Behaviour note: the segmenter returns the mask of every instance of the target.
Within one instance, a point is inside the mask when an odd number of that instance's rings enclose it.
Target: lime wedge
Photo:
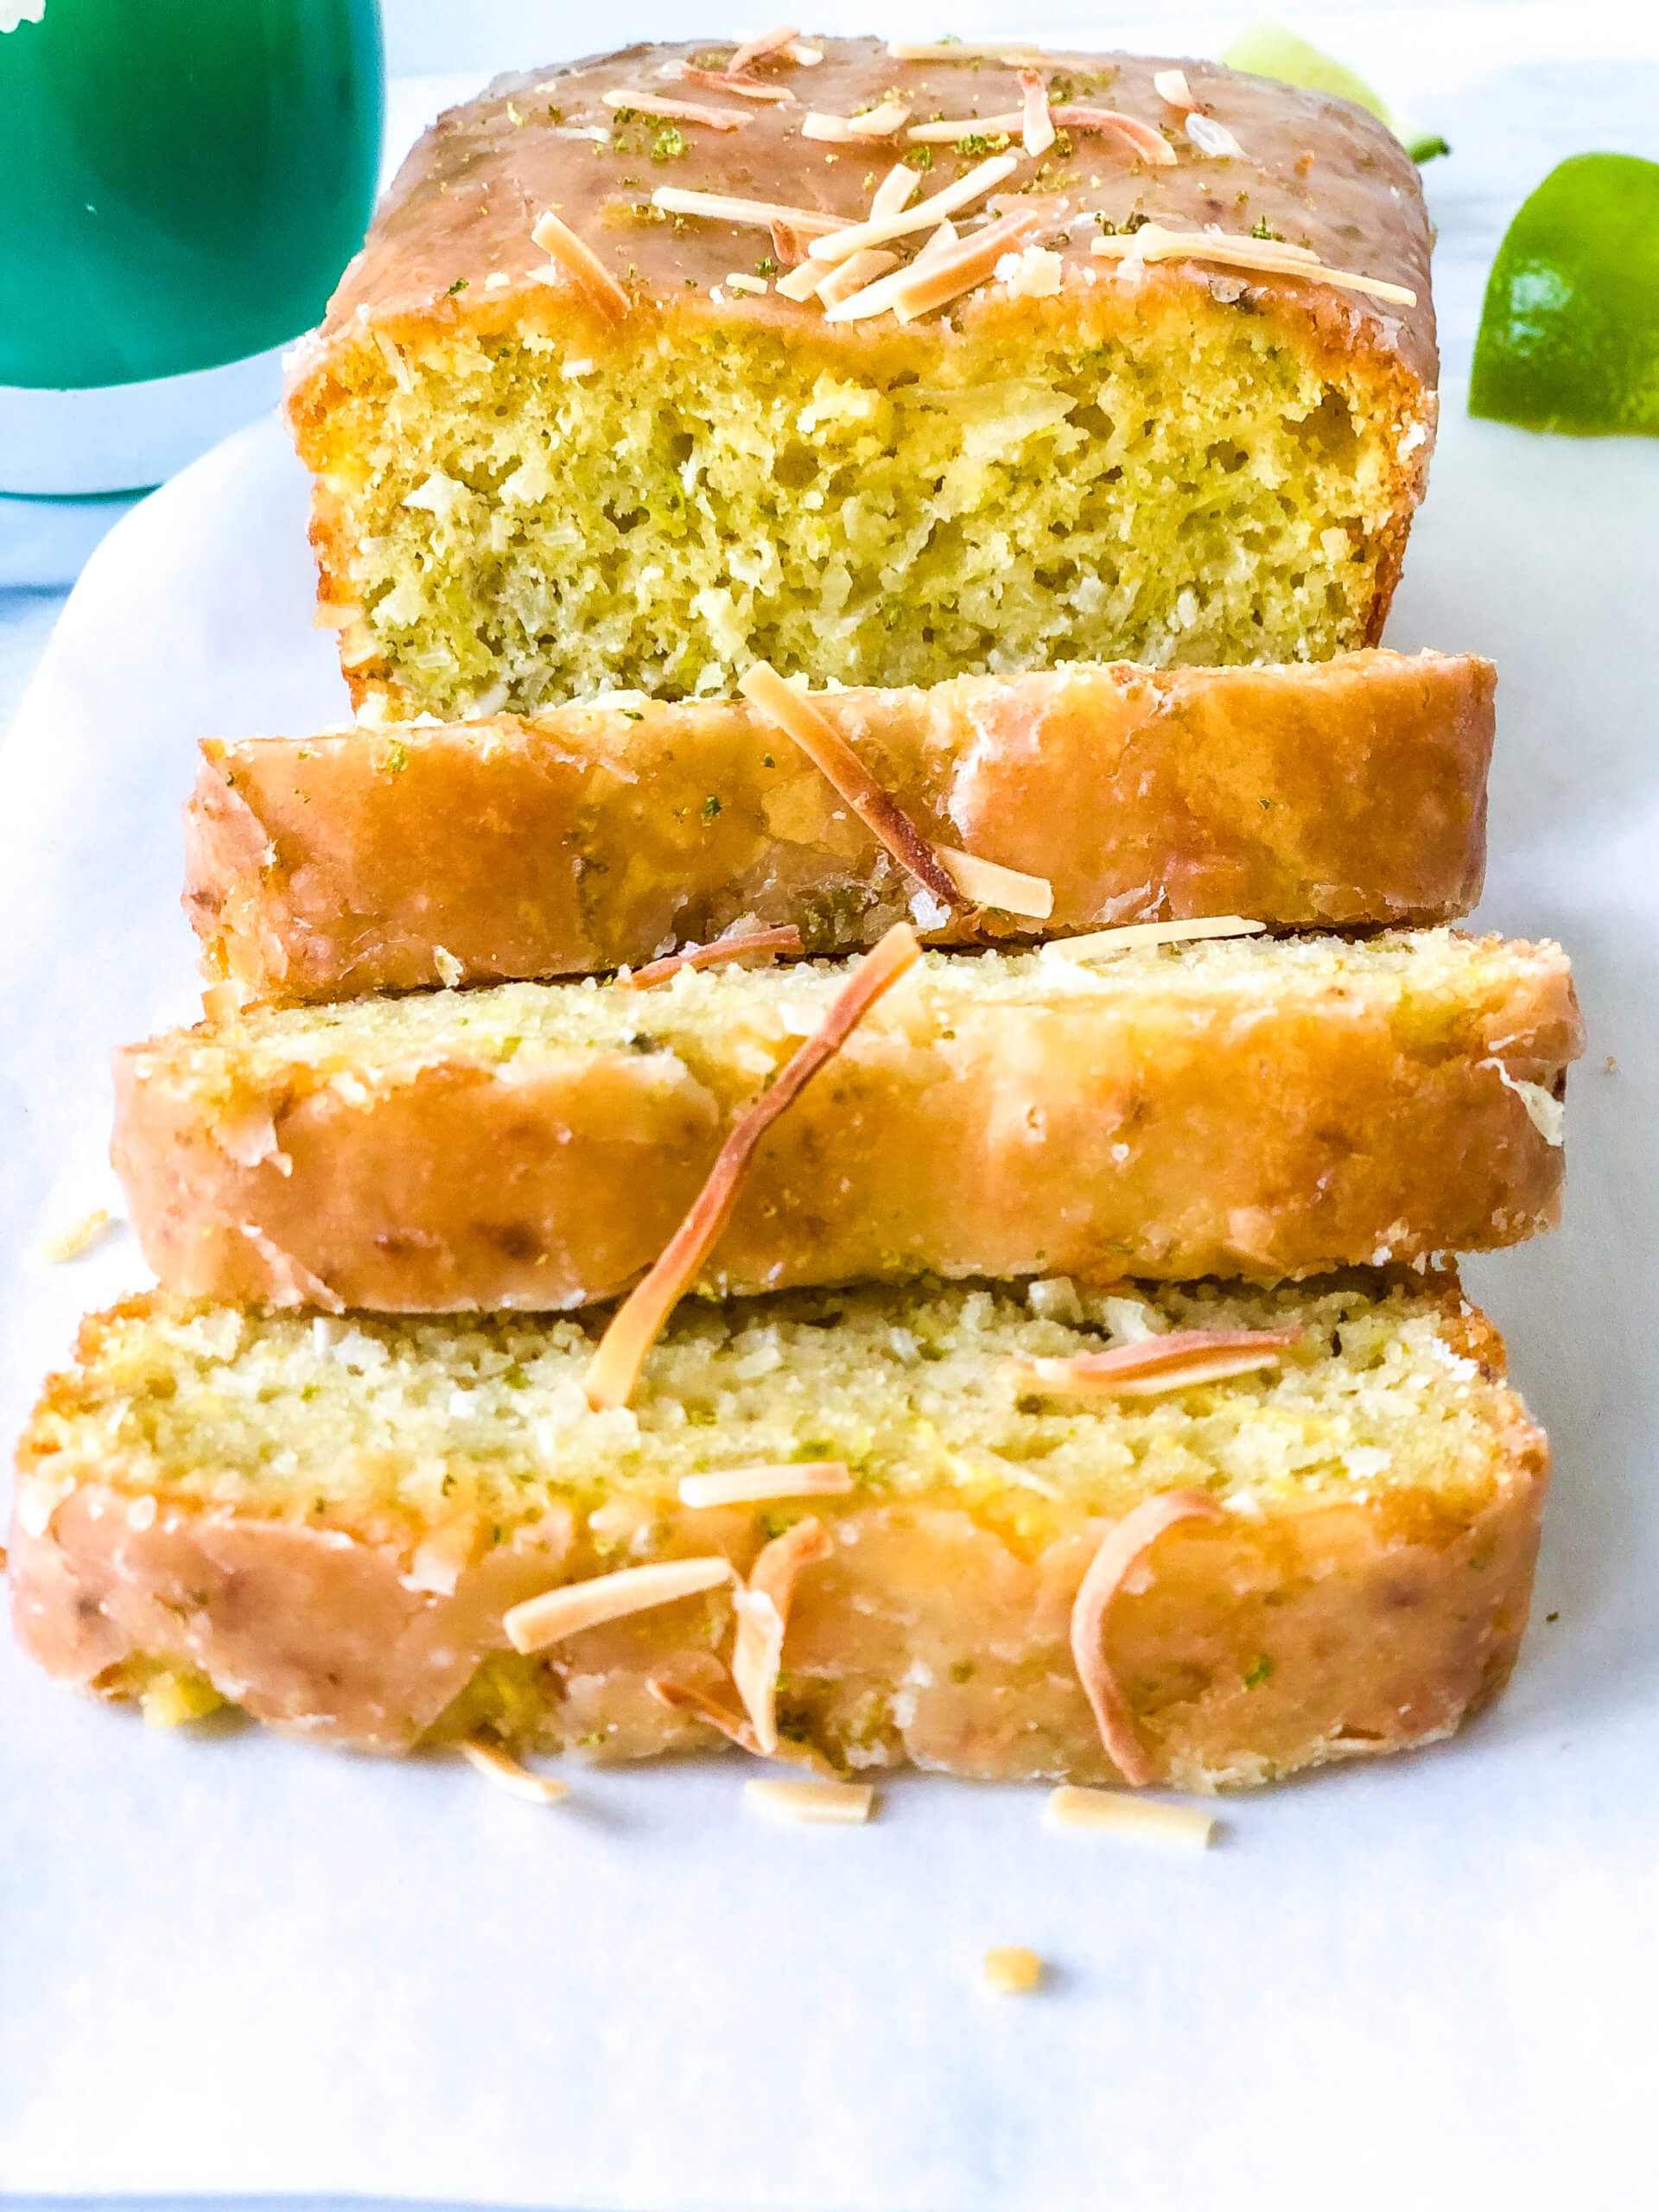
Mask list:
[[[1577,433],[1659,435],[1659,163],[1627,155],[1588,152],[1561,162],[1523,203],[1505,235],[1490,276],[1475,349],[1470,400],[1471,414],[1535,429]]]
[[[1358,74],[1282,25],[1266,21],[1244,30],[1229,44],[1218,58],[1225,67],[1350,100],[1371,112],[1403,143],[1413,160],[1419,162],[1451,152],[1444,137],[1422,132],[1403,121]]]

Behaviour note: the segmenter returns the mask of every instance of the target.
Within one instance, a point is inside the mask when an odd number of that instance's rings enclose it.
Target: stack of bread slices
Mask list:
[[[1452,931],[1480,892],[1494,672],[1478,659],[1353,650],[1296,665],[1165,668],[1089,659],[903,688],[823,689],[752,652],[727,696],[662,699],[632,688],[534,712],[384,719],[392,630],[385,628],[374,720],[311,737],[206,743],[190,810],[188,908],[205,944],[207,1020],[119,1054],[115,1156],[158,1288],[86,1322],[73,1368],[51,1380],[22,1445],[12,1566],[18,1632],[50,1670],[175,1719],[230,1700],[275,1726],[381,1751],[454,1742],[499,1764],[545,1751],[620,1757],[723,1745],[833,1777],[907,1762],[968,1777],[1217,1788],[1443,1737],[1506,1679],[1525,1623],[1548,1456],[1452,1263],[1548,1227],[1559,1210],[1564,1074],[1581,1037],[1560,950]],[[419,315],[383,267],[389,389],[408,391],[412,324],[425,317],[428,374],[474,346],[429,251]],[[593,344],[594,283],[540,287],[543,347]],[[435,521],[427,588],[471,575],[507,504],[498,481],[467,550]],[[793,48],[686,68],[749,98]]]

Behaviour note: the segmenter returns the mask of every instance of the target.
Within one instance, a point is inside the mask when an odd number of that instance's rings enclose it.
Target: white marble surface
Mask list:
[[[1659,1003],[1651,974],[1659,775],[1650,734],[1651,579],[1659,570],[1659,443],[1545,440],[1462,419],[1460,378],[1487,255],[1514,200],[1560,155],[1590,143],[1655,147],[1653,60],[1608,72],[1528,59],[1525,10],[1476,74],[1453,33],[1397,87],[1459,150],[1428,175],[1442,234],[1436,289],[1451,340],[1446,427],[1390,639],[1490,651],[1503,671],[1487,916],[1497,925],[1560,935],[1574,952],[1593,1048],[1572,1090],[1569,1220],[1560,1236],[1471,1270],[1558,1449],[1535,1627],[1509,1697],[1459,1743],[1392,1767],[1338,1773],[1236,1805],[1224,1848],[1195,1863],[1045,1835],[1032,1793],[896,1783],[870,1831],[791,1834],[748,1825],[728,1767],[584,1778],[575,1808],[533,1811],[428,1764],[391,1768],[241,1734],[191,1742],[72,1700],[0,1650],[0,2187],[37,2191],[333,2191],[601,2208],[1171,2208],[1213,2200],[1234,2208],[1634,2205],[1649,2190],[1650,1992],[1658,1977],[1659,1376],[1648,1356],[1659,1212],[1651,1160]],[[299,724],[339,700],[326,642],[310,629],[299,475],[268,428],[246,434],[130,517],[93,558],[0,763],[1,1159],[0,1424],[12,1430],[79,1313],[143,1276],[124,1237],[69,1268],[39,1262],[38,1237],[105,1197],[108,1046],[188,1008],[191,955],[177,907],[178,810],[199,734]],[[997,2004],[977,1984],[981,1950],[1029,1942],[1058,1968],[1042,1999]],[[0,632],[38,644],[38,607]]]

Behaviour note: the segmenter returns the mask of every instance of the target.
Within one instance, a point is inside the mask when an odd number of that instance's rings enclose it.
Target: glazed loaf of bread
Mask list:
[[[1068,957],[1063,944],[1039,954],[933,954],[894,989],[763,1138],[704,1284],[721,1293],[912,1274],[1276,1275],[1513,1243],[1554,1222],[1561,1177],[1560,1094],[1580,1033],[1567,963],[1558,948],[1425,931],[1367,940],[1236,938]],[[126,1049],[118,1057],[115,1156],[144,1253],[167,1286],[188,1294],[394,1311],[569,1307],[615,1294],[658,1257],[730,1131],[823,1018],[845,971],[803,963],[791,968],[680,971],[666,984],[514,984],[311,1008],[256,1011]]]
[[[376,990],[594,972],[714,939],[733,926],[798,926],[810,954],[866,947],[913,906],[916,887],[805,756],[744,699],[667,705],[639,697],[469,724],[206,743],[187,821],[187,909],[202,939],[205,969],[257,1001],[302,1003]],[[1143,919],[1235,912],[1285,927],[1443,922],[1469,910],[1481,888],[1495,671],[1477,658],[1364,652],[1313,666],[1165,671],[1078,664],[1027,676],[962,677],[925,690],[817,693],[813,701],[925,836],[1048,881],[1053,892],[1048,935]],[[1016,937],[1033,923],[983,911],[936,914],[920,933],[936,944]]]
[[[511,1746],[626,1758],[736,1738],[843,1771],[908,1762],[976,1778],[1242,1784],[1443,1737],[1506,1680],[1525,1620],[1548,1462],[1543,1440],[1503,1381],[1502,1344],[1454,1287],[1367,1278],[1235,1294],[1212,1286],[1092,1294],[1061,1279],[1019,1288],[856,1289],[679,1309],[628,1408],[593,1414],[581,1386],[593,1338],[581,1320],[339,1321],[138,1299],[86,1325],[73,1369],[51,1380],[22,1443],[12,1555],[13,1618],[24,1647],[56,1675],[176,1719],[228,1699],[272,1726],[385,1751],[484,1733]],[[1206,1376],[1175,1332],[1267,1332],[1253,1372]],[[745,1586],[773,1593],[782,1632],[758,1664],[736,1615]],[[1068,1363],[1102,1356],[1121,1370],[1116,1395],[1074,1395]]]
[[[409,158],[291,382],[288,416],[316,486],[313,524],[323,603],[357,706],[395,717],[524,712],[626,684],[666,698],[723,693],[756,657],[820,683],[897,685],[1120,656],[1162,665],[1317,659],[1378,640],[1434,435],[1437,372],[1427,221],[1415,168],[1386,128],[1351,104],[1216,67],[1122,55],[887,50],[869,39],[774,47],[729,78],[730,46],[646,46],[496,85],[437,121]],[[918,251],[938,256],[919,291],[906,273]]]

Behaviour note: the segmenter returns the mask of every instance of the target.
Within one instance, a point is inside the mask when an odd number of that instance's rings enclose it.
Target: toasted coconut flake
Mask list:
[[[1175,150],[1156,129],[1140,119],[1116,111],[1084,105],[1067,105],[1050,110],[1055,126],[1082,134],[1105,134],[1117,137],[1140,156],[1156,166],[1175,166],[1178,159]]]
[[[740,1748],[756,1757],[762,1755],[753,1729],[742,1713],[725,1706],[702,1690],[662,1675],[652,1675],[646,1680],[649,1691],[658,1702],[674,1711],[688,1713],[720,1732]]]
[[[1032,1993],[1041,1986],[1044,1974],[1043,1961],[1037,1953],[1024,1946],[995,1946],[986,1951],[982,1964],[983,1977],[988,1987],[1001,1994]]]
[[[1010,154],[989,158],[947,187],[892,216],[854,225],[816,238],[809,250],[813,258],[832,264],[847,258],[855,251],[888,244],[893,239],[931,228],[946,216],[956,214],[982,198],[1016,170],[1019,159]]]
[[[820,283],[824,281],[823,264],[804,259],[777,280],[776,289],[780,296],[802,302],[817,296]]]
[[[1029,41],[948,41],[927,43],[890,41],[886,51],[892,59],[911,61],[969,62],[986,60],[1039,67],[1058,67],[1065,58],[1037,50]]]
[[[690,1509],[702,1510],[742,1503],[759,1503],[800,1497],[847,1494],[855,1487],[852,1474],[843,1461],[778,1463],[712,1471],[682,1478],[678,1490],[679,1501]]]
[[[767,280],[744,271],[733,271],[727,276],[726,283],[730,291],[760,296],[766,295],[769,289]]]
[[[606,268],[594,251],[550,210],[543,213],[531,231],[532,242],[543,248],[563,271],[569,276],[595,306],[614,320],[627,315],[630,304],[627,293]]]
[[[919,186],[920,173],[901,160],[891,168],[877,187],[871,200],[868,219],[878,221],[899,212],[908,206]]]
[[[1131,1571],[1161,1535],[1184,1519],[1198,1517],[1217,1521],[1224,1517],[1220,1508],[1204,1491],[1175,1490],[1143,1500],[1110,1529],[1100,1545],[1079,1586],[1071,1617],[1070,1637],[1074,1664],[1095,1717],[1103,1747],[1128,1785],[1141,1787],[1155,1779],[1155,1766],[1140,1745],[1128,1707],[1104,1656],[1103,1637],[1107,1609]]]
[[[816,296],[828,309],[898,265],[899,256],[889,250],[872,248],[855,255],[823,275],[815,287]]]
[[[681,80],[702,88],[753,101],[779,105],[796,105],[795,94],[784,86],[766,83],[752,76],[705,70],[687,64],[683,64],[678,73]]]
[[[746,1584],[734,1595],[737,1624],[731,1672],[762,1754],[770,1757],[777,1752],[776,1691],[794,1584],[802,1568],[827,1556],[831,1547],[820,1522],[808,1516],[763,1548]]]
[[[1021,135],[1025,154],[1034,159],[1053,145],[1056,134],[1051,114],[1046,82],[1035,69],[1021,68],[1016,73],[1022,95]]]
[[[888,99],[873,108],[849,118],[810,111],[802,122],[801,135],[807,138],[828,143],[864,143],[892,137],[907,120],[911,111],[907,104]]]
[[[1045,1394],[1087,1396],[1152,1396],[1279,1365],[1284,1351],[1302,1341],[1303,1331],[1294,1328],[1253,1331],[1180,1330],[1097,1352],[1067,1357],[1021,1358],[1009,1361],[1008,1373],[1015,1386]]]
[[[1052,881],[1009,868],[941,844],[932,849],[964,900],[975,907],[990,908],[1027,918],[1046,920],[1052,912],[1053,897]]]
[[[812,67],[821,65],[824,58],[823,49],[803,41],[795,41],[784,49],[799,67]]]
[[[762,954],[800,953],[804,950],[798,929],[791,925],[725,938],[645,965],[631,974],[619,975],[615,981],[619,988],[639,990],[655,987],[685,969],[698,970],[719,965],[735,959]]]
[[[677,100],[620,88],[611,88],[601,93],[602,103],[613,110],[626,110],[655,117],[684,122],[728,133],[750,126],[754,118],[741,110],[711,108],[695,102]]]
[[[1166,104],[1185,113],[1198,112],[1199,104],[1193,97],[1184,71],[1178,68],[1154,72],[1153,79],[1154,89]]]
[[[781,223],[806,238],[816,239],[855,227],[845,219],[782,204],[674,187],[661,187],[653,192],[651,203],[665,213],[687,214],[740,225],[768,228]]]
[[[920,959],[920,947],[907,925],[898,923],[853,969],[814,1033],[806,1039],[767,1089],[733,1126],[699,1194],[659,1259],[613,1317],[589,1366],[583,1387],[594,1411],[626,1404],[647,1353],[676,1303],[695,1278],[731,1216],[747,1166],[766,1131],[837,1051],[878,1001]]]
[[[913,270],[931,263],[950,246],[957,243],[959,234],[955,224],[947,217],[936,229],[918,251],[909,265]]]
[[[1185,118],[1184,133],[1199,152],[1211,158],[1243,158],[1243,149],[1232,133],[1214,119],[1197,111]]]
[[[793,269],[805,260],[805,251],[800,238],[788,224],[774,219],[769,226],[775,254],[785,269]]]
[[[1103,257],[1142,261],[1190,259],[1244,270],[1248,273],[1305,277],[1339,289],[1363,292],[1383,301],[1409,306],[1417,303],[1414,290],[1346,270],[1330,269],[1306,249],[1213,231],[1175,232],[1150,223],[1131,235],[1099,236],[1091,242],[1091,253]]]
[[[1020,135],[1023,130],[1027,117],[1022,110],[992,116],[946,118],[911,126],[906,133],[907,142],[914,143],[952,143],[967,136],[986,137],[993,134]]]
[[[826,321],[854,321],[890,311],[904,324],[951,301],[992,276],[999,260],[1054,226],[1050,212],[1021,210],[1002,217],[988,227],[963,238],[929,257],[924,267],[913,263],[876,281],[828,312]]]
[[[756,1778],[745,1782],[745,1798],[756,1809],[798,1822],[817,1824],[861,1825],[868,1822],[874,1803],[874,1790],[870,1785],[834,1782],[800,1782]]]
[[[967,902],[931,846],[812,699],[787,684],[767,663],[757,663],[739,681],[738,689],[817,766],[842,798],[899,864],[946,908],[961,907]]]
[[[1492,1057],[1476,1065],[1494,1070],[1503,1085],[1519,1099],[1532,1124],[1548,1146],[1558,1148],[1563,1147],[1565,1130],[1565,1105],[1547,1087],[1536,1082],[1514,1077],[1501,1060]]]
[[[1051,940],[1041,948],[1042,957],[1086,961],[1107,957],[1133,947],[1251,936],[1263,933],[1268,926],[1262,921],[1231,915],[1127,925],[1067,938]]]
[[[792,26],[779,26],[740,44],[730,57],[727,66],[728,73],[738,74],[748,72],[756,61],[791,48],[799,37],[798,29]]]
[[[1051,297],[1058,296],[1063,289],[1064,263],[1059,252],[1032,245],[1017,252],[1004,255],[995,265],[995,279],[1019,296]]]
[[[479,1772],[505,1791],[533,1802],[549,1804],[564,1801],[571,1794],[568,1783],[533,1772],[498,1745],[483,1738],[461,1738],[457,1747],[463,1758]]]
[[[736,1579],[730,1561],[721,1556],[659,1561],[559,1586],[508,1609],[502,1624],[514,1649],[524,1654],[537,1651],[588,1628],[709,1590]]]
[[[77,1259],[101,1242],[114,1225],[109,1209],[101,1207],[91,1211],[65,1230],[44,1240],[41,1247],[41,1256],[52,1264],[64,1264]]]
[[[1122,1834],[1135,1840],[1200,1852],[1209,1847],[1220,1824],[1214,1815],[1196,1808],[1129,1796],[1122,1791],[1063,1785],[1051,1791],[1045,1806],[1046,1824],[1058,1828]]]

